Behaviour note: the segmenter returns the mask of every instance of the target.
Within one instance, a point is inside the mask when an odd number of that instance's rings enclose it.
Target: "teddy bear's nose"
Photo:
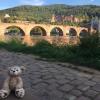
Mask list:
[[[15,72],[14,70],[13,72]]]

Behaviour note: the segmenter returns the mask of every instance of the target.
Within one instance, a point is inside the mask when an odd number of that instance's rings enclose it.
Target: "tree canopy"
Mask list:
[[[100,6],[92,5],[75,6],[70,6],[62,4],[54,4],[56,5],[40,6],[33,6],[27,5],[19,6],[12,8],[1,10],[0,11],[0,16],[1,20],[3,18],[5,14],[9,14],[13,20],[15,15],[16,17],[16,19],[21,20],[23,20],[34,21],[38,23],[38,22],[41,23],[46,22],[50,22],[52,15],[52,14],[61,15],[70,16],[68,15],[73,15],[77,17],[88,17],[90,20],[94,15],[94,17],[96,16],[100,17]]]

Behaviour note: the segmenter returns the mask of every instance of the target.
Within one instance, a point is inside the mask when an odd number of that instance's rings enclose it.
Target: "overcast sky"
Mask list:
[[[4,9],[16,6],[23,5],[39,5],[40,6],[45,5],[56,4],[60,4],[73,5],[91,5],[89,4],[96,5],[100,5],[100,0],[0,0],[0,9]]]

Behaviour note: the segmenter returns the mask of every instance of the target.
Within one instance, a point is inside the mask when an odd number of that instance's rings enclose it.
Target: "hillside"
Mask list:
[[[70,6],[62,4],[55,4],[55,5],[39,6],[32,6],[28,5],[18,6],[16,7],[3,10],[0,10],[0,15],[1,19],[6,13],[10,14],[10,16],[17,16],[18,19],[26,20],[24,19],[33,20],[39,22],[43,21],[48,22],[50,21],[52,14],[63,15],[74,15],[78,17],[85,16],[89,16],[87,17],[91,18],[91,16],[99,16],[100,18],[100,6],[91,5],[77,6]]]

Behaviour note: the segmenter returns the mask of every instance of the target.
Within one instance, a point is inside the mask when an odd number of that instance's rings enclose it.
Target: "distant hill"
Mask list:
[[[0,10],[0,16],[1,18],[5,16],[4,15],[7,13],[11,15],[9,16],[17,16],[18,19],[26,20],[25,19],[37,21],[37,22],[40,21],[40,22],[42,21],[46,21],[46,22],[50,21],[52,14],[61,15],[74,15],[78,17],[85,16],[89,16],[90,19],[92,16],[96,16],[100,17],[100,6],[91,5],[77,6],[70,6],[62,4],[55,4],[55,5],[39,6],[32,6],[28,5],[18,6],[16,7],[3,10]]]

